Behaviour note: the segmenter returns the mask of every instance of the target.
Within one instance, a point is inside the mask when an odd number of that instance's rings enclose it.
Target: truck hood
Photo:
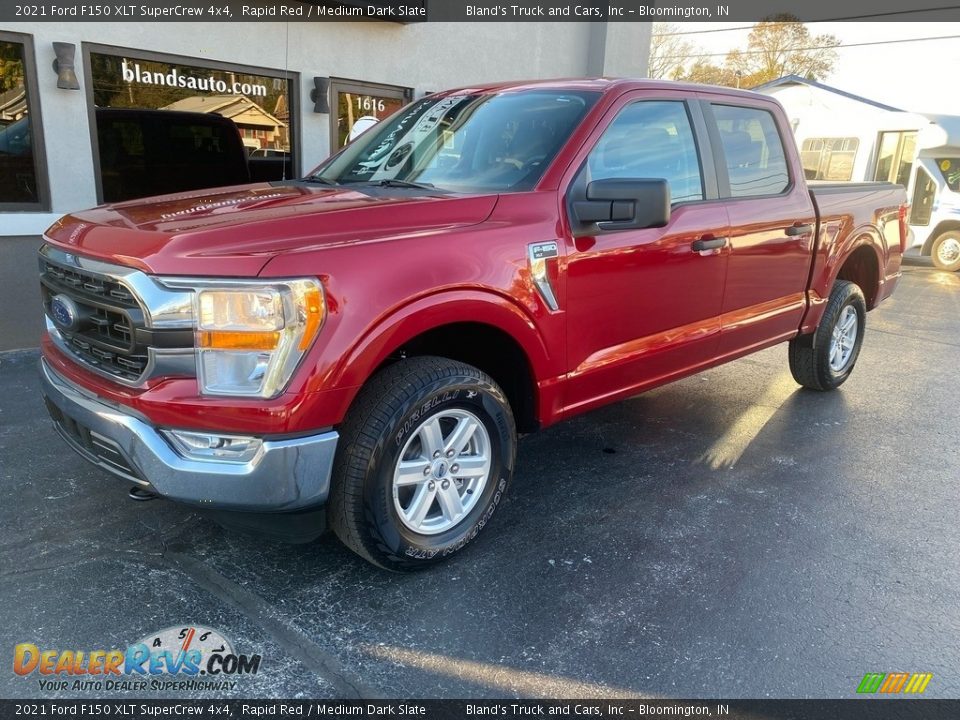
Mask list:
[[[286,251],[438,233],[485,221],[497,203],[497,194],[454,196],[411,189],[379,188],[365,192],[354,189],[295,182],[247,185],[168,195],[101,206],[65,216],[45,232],[48,240],[66,250],[158,274],[254,277],[273,256]]]

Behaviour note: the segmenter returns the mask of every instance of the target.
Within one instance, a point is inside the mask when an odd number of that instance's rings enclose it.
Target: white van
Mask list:
[[[960,118],[953,116],[930,116],[931,123],[920,130],[917,140],[918,148],[911,175],[908,197],[912,205],[908,223],[913,236],[912,246],[920,248],[921,255],[930,256],[936,268],[949,271],[960,270]]]
[[[911,234],[911,247],[918,248],[921,255],[930,257],[937,268],[950,271],[960,270],[960,118],[953,116],[924,116],[903,113],[899,123],[911,117],[915,123],[910,129],[881,128],[864,123],[858,132],[845,132],[835,125],[829,131],[806,122],[795,129],[807,180],[848,181],[889,181],[906,186],[911,207],[908,223]]]
[[[782,103],[791,121],[807,180],[835,182],[888,181],[906,186],[912,207],[908,221],[912,238],[911,246],[932,259],[937,268],[948,270],[960,270],[960,117],[908,112],[807,79],[790,74],[754,89],[774,97]]]

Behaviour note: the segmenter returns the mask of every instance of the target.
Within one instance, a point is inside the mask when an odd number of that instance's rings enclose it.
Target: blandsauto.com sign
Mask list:
[[[223,80],[217,78],[212,75],[204,76],[185,74],[174,68],[167,72],[154,71],[142,69],[139,63],[122,60],[122,77],[125,82],[146,85],[163,86],[222,94],[230,94],[245,95],[249,97],[266,97],[267,89],[265,85]]]

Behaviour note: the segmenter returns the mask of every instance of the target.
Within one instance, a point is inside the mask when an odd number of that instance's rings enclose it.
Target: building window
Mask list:
[[[33,56],[32,45],[28,37],[0,31],[0,210],[49,210],[37,101],[37,95],[32,60]]]
[[[874,180],[893,182],[904,186],[908,185],[913,162],[915,158],[917,131],[898,131],[896,132],[882,132],[879,136],[877,161]]]
[[[336,122],[331,129],[331,150],[336,151],[363,132],[407,104],[412,98],[412,89],[394,86],[339,79],[331,79],[331,91],[336,112]]]
[[[148,52],[90,46],[85,56],[91,83],[100,200],[109,202],[174,192],[295,177],[296,114],[291,111],[295,82],[273,71],[229,65],[211,65],[188,59],[163,56]],[[134,153],[128,140],[136,132],[139,138]]]
[[[853,174],[854,163],[859,144],[859,139],[854,137],[840,138],[809,138],[804,141],[801,148],[801,158],[807,180],[851,181]]]

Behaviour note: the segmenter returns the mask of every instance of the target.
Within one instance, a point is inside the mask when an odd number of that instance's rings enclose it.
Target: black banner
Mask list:
[[[263,22],[383,21],[400,23],[477,21],[592,22],[598,21],[633,22],[667,21],[672,22],[756,21],[780,13],[792,14],[802,21],[941,21],[960,20],[960,5],[941,0],[906,8],[900,0],[875,0],[861,9],[829,0],[643,0],[546,0],[346,0],[338,2],[318,0],[253,0],[246,2],[231,0],[154,0],[146,2],[104,2],[76,0],[25,2],[5,0],[0,6],[0,22],[85,22]]]
[[[302,700],[46,700],[28,701],[0,700],[0,718],[88,717],[105,718],[168,718],[183,717],[203,719],[220,718],[416,718],[435,720],[461,720],[467,718],[539,718],[562,717],[608,720],[628,718],[721,718],[728,720],[813,720],[821,718],[836,720],[935,720],[960,717],[960,700],[872,699],[848,700],[625,700],[473,700],[322,701]]]

